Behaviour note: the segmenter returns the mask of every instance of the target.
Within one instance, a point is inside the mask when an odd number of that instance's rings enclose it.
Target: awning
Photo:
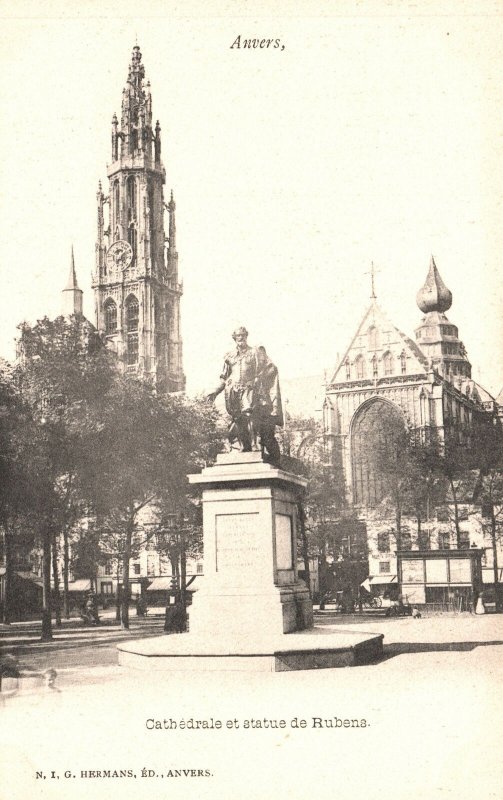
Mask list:
[[[91,585],[90,579],[78,579],[68,583],[68,590],[71,591],[81,592],[86,591],[90,591]]]
[[[173,591],[171,580],[171,577],[154,577],[147,588],[147,592],[154,591]],[[195,581],[197,580],[197,576],[187,576],[187,582],[186,591],[193,592],[197,591],[198,586],[195,585]]]
[[[397,583],[397,575],[390,576],[380,575],[378,576],[370,577],[369,580],[370,584],[375,585],[384,585],[393,583]]]
[[[171,582],[171,578],[167,577],[157,577],[152,579],[152,581],[147,588],[147,591],[167,591],[171,590],[172,586]]]

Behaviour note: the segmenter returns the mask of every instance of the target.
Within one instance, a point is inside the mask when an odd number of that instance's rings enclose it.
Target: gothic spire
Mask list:
[[[66,285],[62,292],[63,297],[62,302],[62,312],[64,316],[82,315],[83,311],[83,292],[78,286],[76,274],[73,245],[71,251],[71,259],[70,270],[68,280]]]
[[[129,66],[127,82],[122,94],[122,110],[119,131],[119,122],[115,114],[112,119],[112,157],[114,161],[121,157],[135,157],[142,154],[151,158],[153,133],[152,128],[152,101],[149,81],[145,82],[145,70],[139,45],[134,45]]]
[[[74,253],[73,244],[71,250],[71,259],[70,270],[68,280],[66,285],[64,291],[71,290],[79,290],[77,280],[75,266]]]

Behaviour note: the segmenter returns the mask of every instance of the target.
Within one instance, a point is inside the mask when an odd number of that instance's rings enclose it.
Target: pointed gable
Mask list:
[[[426,374],[428,365],[426,358],[414,341],[401,332],[387,317],[378,304],[374,300],[367,310],[355,334],[334,373],[331,384],[337,384],[372,379],[378,377],[412,374]]]

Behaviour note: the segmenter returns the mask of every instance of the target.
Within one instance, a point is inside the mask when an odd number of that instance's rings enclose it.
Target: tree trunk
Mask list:
[[[400,551],[402,543],[401,538],[401,520],[402,518],[401,505],[397,503],[395,512],[396,534],[396,543],[397,551]]]
[[[187,619],[186,596],[186,551],[185,534],[183,530],[180,534],[180,588],[181,600],[183,615],[183,621],[184,631],[187,631]]]
[[[121,627],[124,629],[129,629],[129,613],[130,585],[129,572],[132,546],[133,524],[130,522],[126,531],[125,542],[123,557],[123,580],[121,612]]]
[[[5,562],[4,589],[2,615],[2,622],[5,624],[10,624],[11,619],[12,593],[12,550],[11,533],[8,521],[4,526],[4,548]]]
[[[59,587],[58,551],[57,546],[57,537],[55,531],[52,534],[52,566],[54,585],[54,600],[56,624],[57,627],[61,627],[62,622],[61,617],[61,601]]]
[[[120,579],[120,564],[119,559],[117,559],[116,582],[117,580],[116,597],[116,621],[120,623],[121,615],[121,602]]]
[[[494,510],[494,503],[491,501],[491,539],[493,554],[493,573],[495,597],[496,611],[501,611],[501,604],[502,606],[499,590],[499,584],[498,580],[499,578],[498,571],[499,573],[497,550],[497,529],[496,516]]]
[[[304,569],[306,577],[306,583],[309,593],[310,598],[312,598],[311,582],[309,558],[308,543],[305,521],[305,514],[302,502],[299,502],[297,505],[299,524],[302,556],[304,565]]]
[[[174,593],[174,598],[175,602],[179,602],[179,568],[178,557],[170,553],[169,557],[171,565],[171,569],[172,573],[171,578],[171,583],[172,589]]]
[[[327,580],[326,575],[327,575],[326,552],[326,544],[324,540],[320,549],[321,551],[319,566],[319,611],[325,610],[325,597],[327,589]]]
[[[65,525],[63,532],[63,613],[65,618],[69,619],[70,616],[69,605],[69,539],[67,527]]]
[[[456,536],[456,545],[457,549],[460,549],[461,539],[459,523],[459,510],[457,496],[453,480],[449,478],[449,483],[451,490],[453,499],[454,509],[454,520]]]
[[[51,584],[50,580],[51,574],[51,534],[49,525],[45,525],[42,538],[43,552],[43,583],[42,606],[42,622],[41,641],[51,641],[53,637],[52,632],[51,605]]]

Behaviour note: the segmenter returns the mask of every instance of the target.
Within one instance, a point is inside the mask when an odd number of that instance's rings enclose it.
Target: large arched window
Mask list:
[[[130,296],[126,303],[126,329],[128,333],[133,332],[138,330],[139,320],[139,306],[138,301],[135,296]]]
[[[359,355],[355,360],[356,379],[363,379],[365,376],[365,363],[362,355]]]
[[[127,337],[127,361],[128,365],[132,365],[138,363],[138,339],[139,317],[139,306],[138,301],[135,296],[130,296],[126,302],[125,318]]]
[[[372,507],[378,504],[382,498],[393,489],[393,480],[402,468],[400,461],[403,456],[406,431],[404,418],[400,409],[390,402],[377,397],[361,406],[356,413],[351,428],[351,449],[353,494],[355,504]]]
[[[133,252],[133,262],[136,262],[137,252],[137,229],[136,225],[137,215],[137,189],[136,176],[131,175],[127,178],[126,187],[127,223],[128,225],[127,234],[128,240]]]
[[[117,329],[117,307],[115,302],[111,299],[106,301],[104,309],[105,323],[105,331],[107,335],[115,333]]]
[[[127,179],[127,205],[128,223],[137,219],[137,210],[136,212],[137,199],[136,178],[134,175],[130,175]]]
[[[138,147],[138,108],[134,108],[131,114],[131,118],[130,139],[129,143],[130,147],[130,154],[134,155]]]
[[[378,360],[376,356],[377,355],[374,355],[371,361],[372,365],[372,372],[373,378],[377,378],[378,376]]]

